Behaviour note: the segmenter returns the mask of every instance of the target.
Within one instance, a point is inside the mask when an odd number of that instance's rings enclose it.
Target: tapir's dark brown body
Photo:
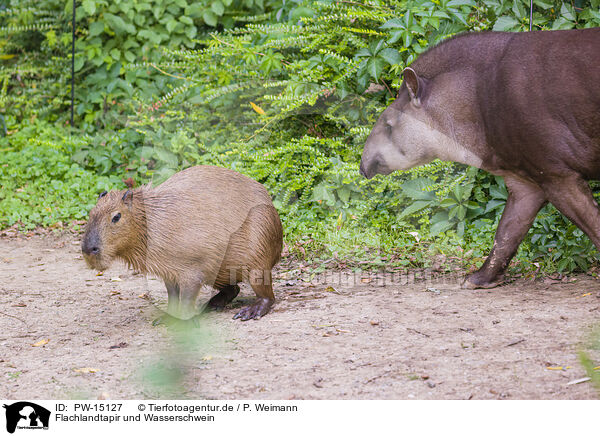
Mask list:
[[[369,177],[419,165],[437,158],[470,164],[504,177],[510,194],[497,231],[493,249],[483,267],[467,279],[469,287],[491,287],[501,282],[504,271],[541,207],[548,201],[553,204],[589,236],[600,249],[600,211],[586,180],[600,178],[600,28],[593,29],[523,33],[475,33],[458,36],[422,54],[405,72],[405,80],[398,97],[379,119],[366,143],[361,164],[361,173]]]

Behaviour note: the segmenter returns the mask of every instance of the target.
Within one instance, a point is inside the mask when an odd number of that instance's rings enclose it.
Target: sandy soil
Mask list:
[[[598,393],[589,382],[568,384],[585,376],[576,353],[588,349],[590,327],[600,322],[600,281],[581,274],[565,282],[520,280],[493,290],[479,291],[463,290],[447,279],[416,283],[406,276],[384,286],[371,276],[346,284],[290,279],[292,272],[277,271],[276,304],[272,312],[259,321],[240,322],[231,318],[239,308],[253,300],[252,292],[245,288],[229,309],[207,315],[202,327],[188,333],[151,325],[166,303],[166,292],[160,280],[143,278],[117,264],[101,277],[87,269],[80,255],[78,241],[72,237],[43,237],[28,239],[0,239],[0,399],[83,398],[139,399],[143,398],[260,399],[596,399]],[[207,301],[211,294],[209,289],[202,297]],[[589,354],[598,360],[598,349]]]

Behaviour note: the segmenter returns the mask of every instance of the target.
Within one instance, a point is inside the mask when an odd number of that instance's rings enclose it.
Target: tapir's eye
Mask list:
[[[386,132],[389,134],[391,134],[393,128],[393,124],[392,122],[388,120],[385,124]]]
[[[121,213],[117,213],[117,214],[113,216],[112,221],[112,223],[116,223],[120,220],[121,216]]]

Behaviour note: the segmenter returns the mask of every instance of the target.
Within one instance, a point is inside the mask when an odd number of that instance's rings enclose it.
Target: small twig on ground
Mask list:
[[[430,335],[423,333],[415,329],[411,328],[407,328],[407,330],[424,336],[429,338],[430,336]]]
[[[5,316],[13,318],[18,320],[25,324],[28,328],[29,327],[27,323],[27,322],[20,318],[16,316],[8,314],[4,312],[0,312],[0,314],[5,315]]]
[[[516,345],[525,341],[525,339],[519,339],[521,340],[517,340],[506,345],[506,347],[512,346]]]

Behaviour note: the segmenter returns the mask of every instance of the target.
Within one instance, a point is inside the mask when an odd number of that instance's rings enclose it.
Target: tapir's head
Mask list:
[[[439,134],[433,131],[427,109],[428,90],[429,81],[419,76],[412,68],[406,68],[403,73],[404,81],[397,98],[380,116],[367,139],[361,159],[360,172],[365,177],[370,178],[377,174],[385,175],[397,170],[404,170],[427,163],[436,158],[429,145]]]

